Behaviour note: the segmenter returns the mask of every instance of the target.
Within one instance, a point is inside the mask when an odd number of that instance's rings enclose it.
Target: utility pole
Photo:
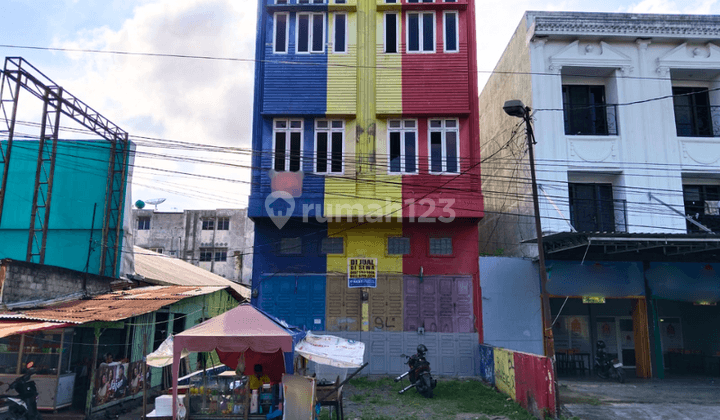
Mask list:
[[[503,108],[508,115],[524,119],[525,123],[530,165],[532,190],[536,232],[538,251],[539,273],[541,285],[541,296],[543,327],[543,339],[545,355],[553,360],[554,365],[555,356],[554,341],[549,300],[549,296],[546,289],[547,279],[541,223],[538,192],[534,158],[534,135],[531,123],[530,113],[531,109],[518,100],[512,100],[505,102]]]

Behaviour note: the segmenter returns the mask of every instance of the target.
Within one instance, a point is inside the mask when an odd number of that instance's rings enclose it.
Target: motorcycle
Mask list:
[[[8,385],[8,390],[14,390],[18,395],[0,395],[0,400],[3,404],[0,407],[0,420],[43,420],[37,409],[37,400],[38,394],[35,382],[30,379],[35,372],[33,368],[33,362],[29,362],[26,366],[27,372]],[[4,384],[0,381],[0,385]]]
[[[622,365],[617,358],[612,358],[612,356],[605,351],[606,346],[603,340],[599,340],[596,344],[596,352],[594,369],[598,377],[603,379],[607,379],[611,377],[618,380],[619,383],[625,383],[625,372]]]
[[[402,394],[414,387],[424,397],[429,398],[433,398],[433,389],[437,386],[437,381],[433,379],[430,373],[430,363],[426,360],[425,355],[428,349],[425,345],[421,344],[417,348],[417,353],[411,356],[400,355],[406,359],[405,362],[409,368],[407,372],[395,378],[395,382],[401,381],[405,376],[409,376],[410,385],[400,390],[398,393]]]

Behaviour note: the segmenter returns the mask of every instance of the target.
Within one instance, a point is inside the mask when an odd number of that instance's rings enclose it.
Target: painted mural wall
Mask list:
[[[555,389],[555,377],[552,365],[552,360],[546,357],[485,345],[479,345],[479,352],[480,356],[479,365],[480,376],[488,383],[495,386],[497,390],[507,395],[538,418],[544,419],[548,415],[555,417],[556,412]]]

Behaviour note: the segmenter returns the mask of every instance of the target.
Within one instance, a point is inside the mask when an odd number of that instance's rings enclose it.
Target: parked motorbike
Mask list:
[[[619,383],[625,383],[625,372],[622,365],[617,358],[612,358],[612,356],[605,351],[606,346],[603,340],[599,340],[596,344],[596,353],[594,369],[598,377],[603,379],[607,379],[611,377],[618,380]]]
[[[30,379],[35,372],[32,361],[26,365],[27,372],[8,385],[8,391],[15,391],[18,395],[0,395],[0,420],[42,420],[41,416],[37,409],[37,401],[38,393],[35,383]],[[0,381],[0,385],[4,384]]]
[[[405,376],[409,376],[410,385],[399,391],[399,394],[402,394],[415,386],[418,393],[427,398],[433,398],[433,389],[437,386],[437,381],[433,379],[430,373],[430,363],[426,360],[425,355],[428,349],[425,345],[421,344],[417,348],[417,353],[411,356],[400,355],[406,359],[405,362],[409,368],[407,372],[395,378],[395,382],[401,381]]]

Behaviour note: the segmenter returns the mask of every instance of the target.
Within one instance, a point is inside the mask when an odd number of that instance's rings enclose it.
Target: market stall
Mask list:
[[[33,380],[36,384],[39,395],[37,403],[39,409],[52,410],[69,406],[72,402],[73,390],[75,382],[75,375],[70,366],[73,328],[62,328],[14,335],[0,338],[0,382],[7,384],[26,372],[24,367],[32,361],[37,373],[33,376]]]
[[[236,416],[240,415],[236,409],[218,409],[222,404],[235,406],[236,401],[243,404],[243,411],[247,412],[248,405],[247,378],[252,375],[255,365],[263,365],[263,372],[269,377],[271,385],[281,383],[283,373],[292,373],[292,359],[293,345],[304,337],[304,332],[291,328],[260,310],[249,304],[244,304],[202,323],[175,336],[173,346],[173,401],[177,401],[179,364],[184,350],[192,352],[207,352],[216,351],[222,363],[234,370],[238,371],[236,377],[227,377],[227,385],[218,382],[218,388],[210,396],[215,402],[216,412],[196,415],[197,419],[205,417]],[[173,418],[177,420],[177,404],[173,402]],[[244,395],[238,395],[244,386],[245,391]],[[202,393],[207,395],[207,389]]]

